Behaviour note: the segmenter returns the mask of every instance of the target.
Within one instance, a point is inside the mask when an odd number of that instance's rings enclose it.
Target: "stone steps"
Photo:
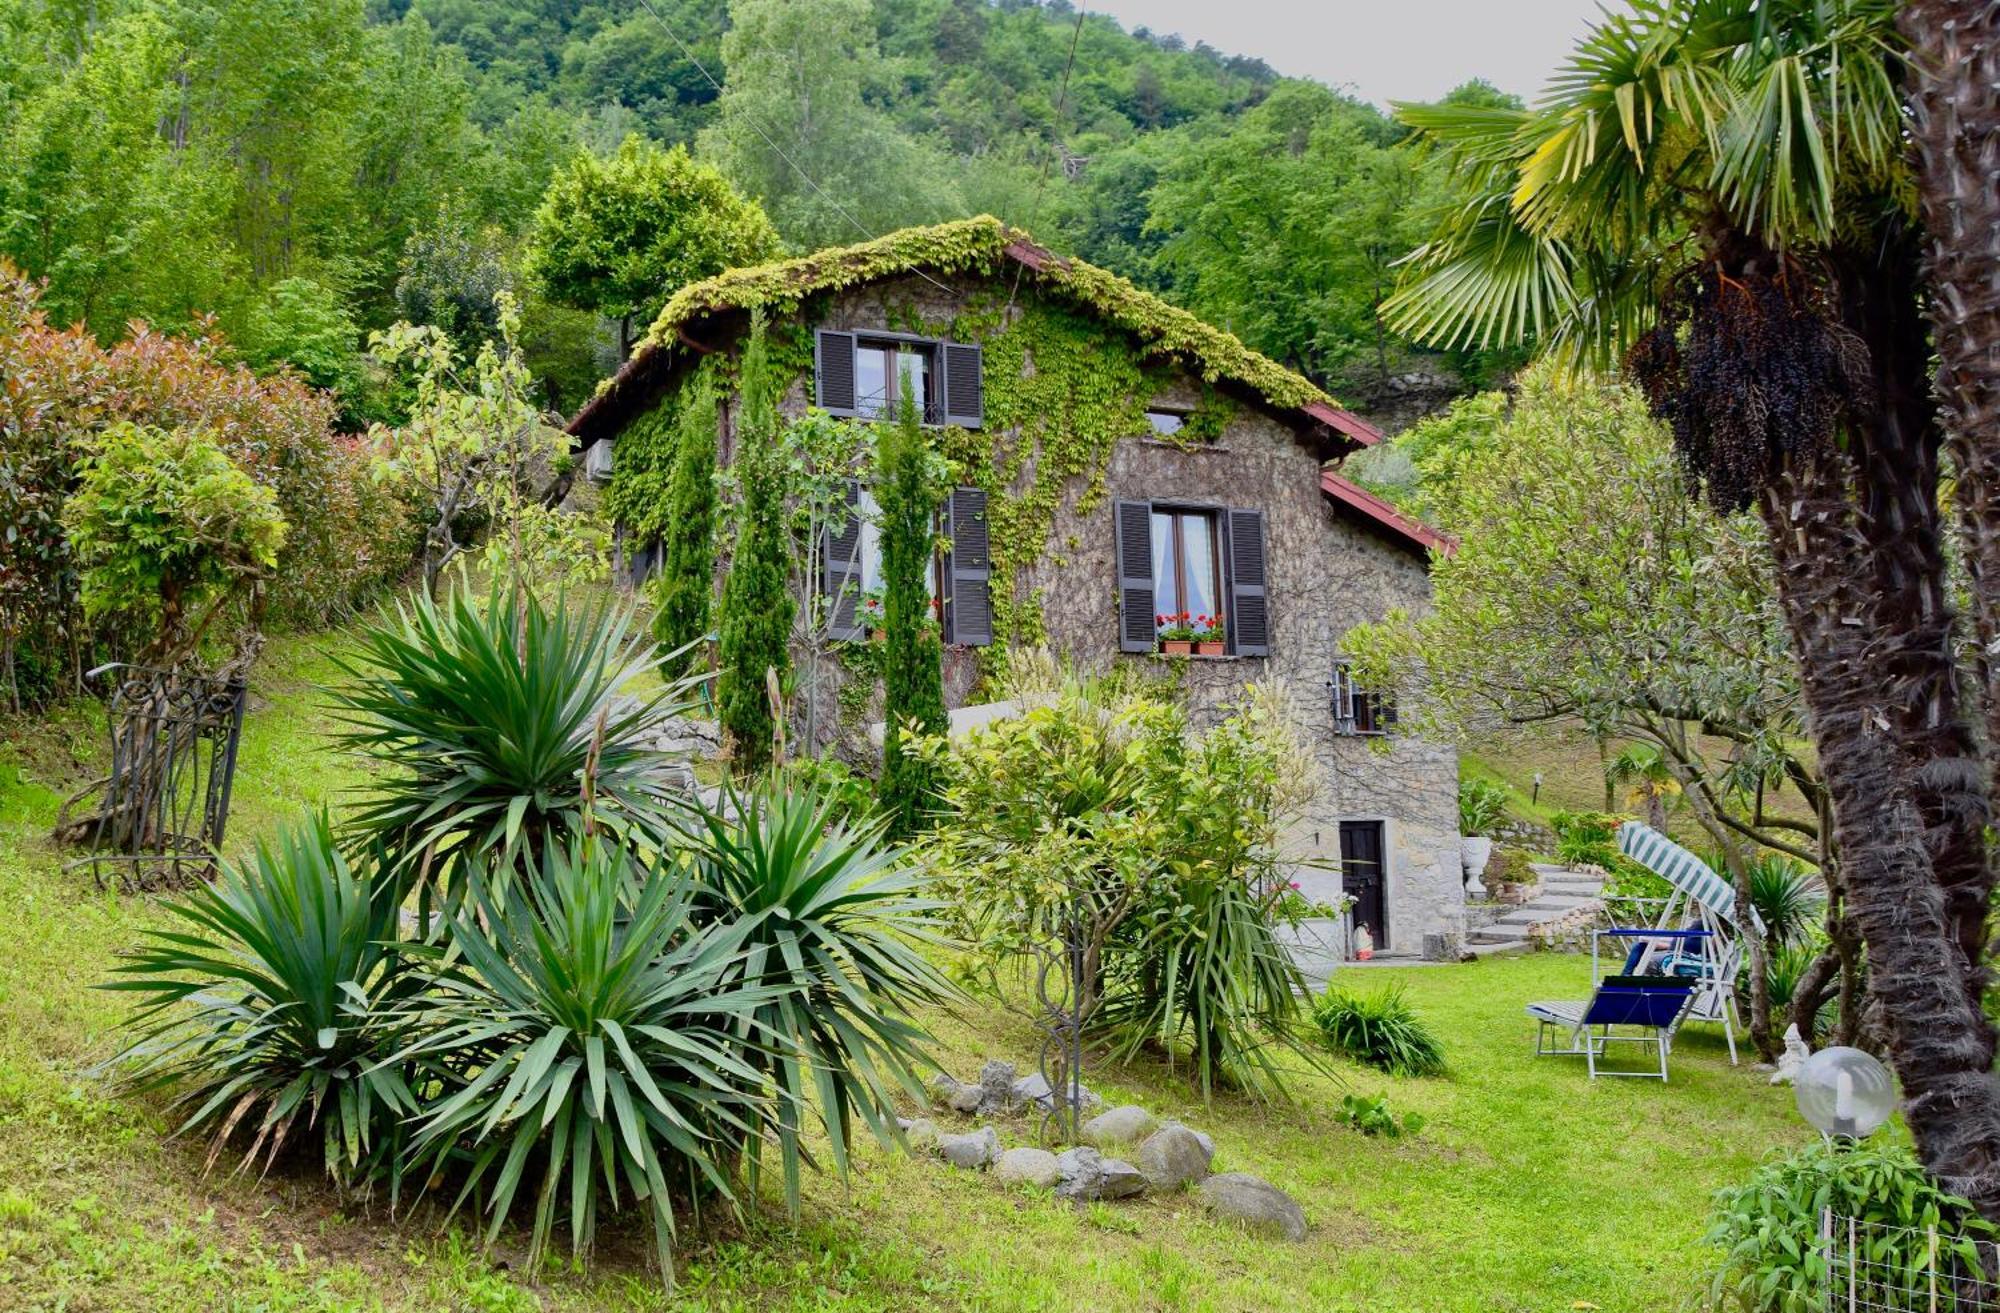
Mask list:
[[[1603,881],[1594,874],[1547,864],[1530,864],[1541,885],[1536,897],[1526,903],[1494,911],[1484,922],[1468,929],[1466,949],[1478,958],[1532,949],[1535,928],[1601,902]]]

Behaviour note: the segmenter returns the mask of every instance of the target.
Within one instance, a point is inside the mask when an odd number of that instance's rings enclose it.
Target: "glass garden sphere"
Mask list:
[[[1887,1067],[1867,1052],[1851,1047],[1833,1046],[1812,1054],[1802,1065],[1795,1079],[1795,1099],[1801,1115],[1824,1134],[1859,1138],[1867,1136],[1884,1123],[1895,1108],[1896,1094],[1893,1077]]]

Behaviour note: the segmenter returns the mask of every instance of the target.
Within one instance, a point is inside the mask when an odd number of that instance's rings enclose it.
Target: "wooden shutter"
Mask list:
[[[1120,650],[1128,652],[1152,652],[1156,647],[1155,590],[1151,536],[1152,507],[1148,502],[1120,501],[1115,504],[1116,561],[1119,580]]]
[[[990,536],[986,513],[988,496],[982,489],[954,488],[947,505],[947,530],[951,546],[944,599],[944,632],[948,642],[977,646],[990,645],[993,640],[993,622],[990,589]]]
[[[1263,512],[1234,509],[1227,512],[1229,606],[1226,625],[1234,654],[1246,656],[1268,656],[1270,649],[1270,629],[1267,592],[1267,563]]]
[[[856,412],[856,337],[851,333],[820,330],[816,333],[815,354],[816,396],[818,405],[832,415],[852,417]]]
[[[978,344],[940,343],[940,358],[943,368],[944,423],[970,429],[979,428],[983,421],[983,404],[982,349]]]
[[[861,546],[860,483],[849,480],[846,490],[847,513],[844,526],[836,532],[831,524],[824,530],[822,539],[823,593],[830,605],[829,636],[835,639],[859,639],[865,637],[856,615],[862,578]]]
[[[1357,716],[1356,693],[1347,661],[1336,659],[1330,683],[1331,695],[1331,711],[1336,733],[1344,735],[1357,733]]]

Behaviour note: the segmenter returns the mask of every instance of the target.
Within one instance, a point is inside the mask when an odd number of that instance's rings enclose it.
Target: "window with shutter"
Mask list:
[[[860,483],[851,481],[847,486],[847,512],[843,525],[828,525],[822,536],[823,592],[829,611],[829,637],[836,639],[857,639],[866,637],[856,613],[863,587],[863,531]]]
[[[1357,684],[1347,661],[1337,657],[1329,683],[1332,716],[1336,734],[1363,736],[1385,734],[1398,720],[1394,693],[1373,690]]]
[[[1155,582],[1152,537],[1152,508],[1149,502],[1119,501],[1114,508],[1117,568],[1119,576],[1120,650],[1130,652],[1149,652],[1154,650],[1156,638]]]
[[[967,645],[990,645],[994,639],[990,586],[990,539],[986,513],[987,493],[977,488],[956,488],[947,503],[947,531],[950,544],[949,570],[943,604],[945,637],[948,642]]]
[[[978,344],[940,343],[944,381],[944,422],[970,429],[979,428],[983,421],[983,402],[982,349]]]
[[[856,336],[850,333],[821,330],[816,333],[815,346],[816,398],[819,406],[830,414],[850,417],[856,415]]]
[[[1267,590],[1267,562],[1263,512],[1234,508],[1226,513],[1226,538],[1228,550],[1228,606],[1225,614],[1232,653],[1245,656],[1268,656],[1270,649],[1270,625]]]

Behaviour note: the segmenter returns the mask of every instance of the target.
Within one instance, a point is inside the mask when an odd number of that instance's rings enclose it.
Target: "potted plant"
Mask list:
[[[1461,785],[1459,797],[1460,841],[1461,862],[1467,879],[1466,890],[1472,897],[1484,897],[1487,892],[1480,878],[1491,856],[1493,843],[1490,833],[1504,814],[1507,793],[1501,786],[1485,780],[1468,780]]]
[[[1157,636],[1160,652],[1170,656],[1184,656],[1192,654],[1196,633],[1187,611],[1174,614],[1156,615]]]
[[[862,592],[859,601],[859,622],[867,631],[871,642],[882,642],[886,637],[884,595],[879,587]]]
[[[1203,615],[1196,617],[1195,650],[1198,655],[1211,657],[1224,655],[1226,650],[1226,633],[1223,616],[1219,614],[1213,616]]]

